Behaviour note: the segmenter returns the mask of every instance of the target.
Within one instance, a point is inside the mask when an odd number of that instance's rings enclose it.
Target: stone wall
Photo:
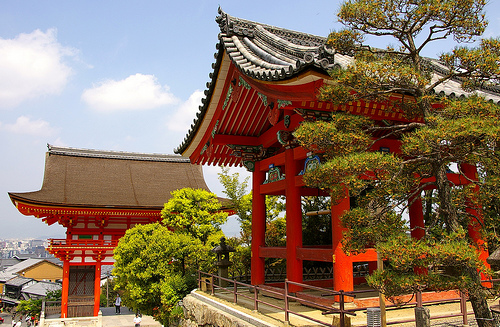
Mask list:
[[[213,300],[194,291],[183,299],[184,315],[184,319],[181,320],[179,326],[184,327],[196,327],[200,326],[209,327],[252,327],[256,326],[261,327],[266,327],[275,326],[277,325],[272,325]]]

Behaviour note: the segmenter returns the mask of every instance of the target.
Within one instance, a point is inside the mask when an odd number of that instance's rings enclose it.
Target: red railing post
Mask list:
[[[258,311],[258,292],[257,285],[252,286],[254,287],[254,310],[257,311]]]
[[[289,323],[289,309],[288,292],[288,279],[285,279],[285,286],[284,284],[285,292],[285,299],[284,297],[285,305],[285,321],[288,325]]]
[[[467,304],[466,302],[467,300],[464,292],[460,291],[460,306],[463,319],[463,325],[466,326],[468,325],[468,319]]]
[[[237,284],[235,279],[233,280],[234,292],[234,303],[237,303]]]
[[[344,307],[345,309],[344,302],[345,298],[343,290],[340,290],[340,295],[339,299],[340,301],[339,305],[340,309],[340,327],[345,327],[345,322]]]

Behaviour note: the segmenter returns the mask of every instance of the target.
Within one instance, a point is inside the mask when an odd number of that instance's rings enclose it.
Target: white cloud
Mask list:
[[[14,124],[2,124],[0,121],[0,130],[4,130],[13,133],[18,134],[22,134],[36,136],[49,136],[55,134],[55,129],[51,127],[49,123],[41,119],[33,120],[29,117],[25,116],[19,116]]]
[[[201,104],[201,100],[204,96],[202,91],[197,90],[193,93],[192,93],[188,100],[180,105],[174,114],[168,118],[166,125],[170,131],[182,132],[186,133],[189,129],[198,111]]]
[[[18,105],[25,100],[45,95],[55,94],[59,94],[65,86],[69,78],[72,73],[72,69],[63,62],[63,58],[67,56],[75,56],[76,50],[61,45],[57,41],[57,33],[56,29],[49,29],[45,33],[39,30],[36,30],[28,34],[19,34],[15,39],[4,39],[0,38],[0,108],[11,108]]]
[[[138,74],[129,76],[125,79],[117,81],[113,80],[107,80],[92,88],[85,90],[82,95],[82,100],[90,107],[95,110],[104,112],[123,111],[144,110],[156,108],[161,106],[173,104],[177,102],[177,98],[170,92],[168,86],[161,86],[153,75]]]

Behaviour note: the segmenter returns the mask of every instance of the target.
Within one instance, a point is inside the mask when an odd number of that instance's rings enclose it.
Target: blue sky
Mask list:
[[[198,109],[213,61],[219,28],[215,20],[219,4],[229,15],[326,37],[333,28],[340,28],[335,15],[341,1],[277,1],[197,0],[175,1],[166,0],[120,1],[3,1],[0,13],[0,138],[2,142],[0,165],[0,238],[16,238],[62,236],[64,229],[55,225],[48,227],[38,219],[21,215],[9,200],[7,192],[23,192],[39,190],[42,184],[46,144],[83,148],[153,153],[171,153],[181,143]],[[500,4],[492,2],[485,8],[490,24],[485,36],[498,36],[500,27]],[[222,196],[222,189],[217,180],[218,167],[204,167],[207,182],[212,191]],[[426,55],[436,56],[448,47],[442,48],[433,47]],[[385,44],[372,41],[372,45],[381,46]]]

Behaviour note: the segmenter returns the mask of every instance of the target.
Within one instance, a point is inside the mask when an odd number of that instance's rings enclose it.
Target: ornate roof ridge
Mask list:
[[[334,56],[335,52],[327,43],[327,38],[306,33],[300,32],[230,16],[219,8],[216,19],[221,31],[219,38],[224,48],[235,65],[246,75],[253,78],[270,81],[287,79],[309,66],[314,66],[325,71],[332,68],[337,64]]]
[[[178,155],[162,154],[156,154],[128,152],[121,151],[103,150],[88,149],[56,146],[47,144],[49,155],[58,155],[80,157],[127,160],[146,161],[177,162],[182,163],[190,163],[189,159]]]
[[[297,31],[287,29],[275,26],[257,22],[244,19],[232,16],[226,13],[219,6],[218,10],[219,16],[216,17],[216,22],[218,23],[222,33],[229,35],[233,34],[253,37],[254,32],[257,27],[260,26],[266,30],[294,44],[298,45],[315,47],[323,45],[327,42],[327,37],[324,37]]]

